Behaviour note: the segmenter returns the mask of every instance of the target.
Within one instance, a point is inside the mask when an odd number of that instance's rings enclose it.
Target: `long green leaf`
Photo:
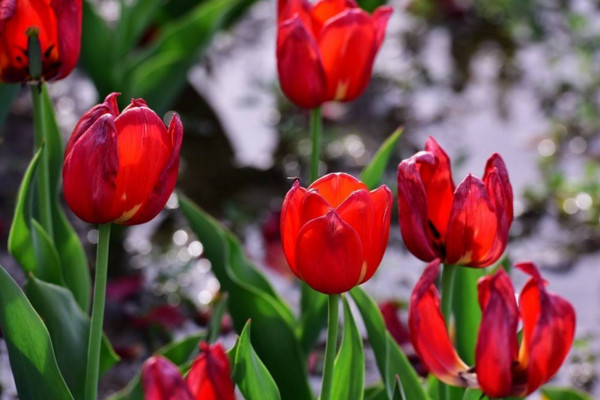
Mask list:
[[[400,138],[403,132],[403,128],[399,128],[389,136],[380,147],[377,152],[366,167],[363,170],[361,174],[361,180],[371,190],[377,187],[380,183],[393,150]]]
[[[592,397],[587,394],[570,388],[545,387],[541,389],[541,391],[544,397],[548,400],[592,400]]]
[[[72,400],[73,398],[60,372],[55,355],[49,333],[41,319],[16,283],[4,269],[0,266],[0,324],[8,349],[10,362],[20,400],[60,399]]]
[[[462,400],[481,400],[485,397],[483,393],[479,390],[478,389],[468,388],[464,393]]]
[[[138,0],[131,2],[120,0],[121,8],[121,14],[115,30],[115,38],[113,51],[115,59],[120,59],[130,53],[138,41],[148,28],[150,23],[164,1],[162,0]]]
[[[101,97],[104,97],[112,91],[120,90],[113,77],[119,69],[114,67],[114,60],[112,51],[114,34],[104,19],[95,11],[94,6],[91,1],[83,1],[82,38],[80,60],[86,71],[93,81]]]
[[[59,285],[63,285],[63,279],[61,271],[59,257],[56,249],[53,244],[51,239],[48,234],[37,220],[33,218],[31,220],[31,230],[35,254],[36,254],[36,276],[46,281]]]

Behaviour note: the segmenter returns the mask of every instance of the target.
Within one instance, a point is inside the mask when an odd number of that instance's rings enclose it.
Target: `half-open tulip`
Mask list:
[[[49,81],[63,78],[68,75],[75,66],[79,57],[81,36],[82,12],[82,0],[0,0],[0,83],[15,83],[24,82],[32,79],[29,73],[29,33],[37,32],[41,50],[42,78]]]
[[[392,12],[392,8],[388,6],[380,7],[371,15],[359,8],[354,0],[319,0],[313,4],[306,0],[278,0],[278,13],[277,62],[280,82],[283,92],[300,107],[313,108],[331,100],[350,101],[359,96],[365,89],[370,79],[374,60],[384,38],[388,20]]]
[[[315,290],[328,294],[335,294],[347,291],[371,278],[381,262],[388,240],[390,216],[393,200],[390,190],[384,185],[370,192],[365,184],[349,175],[342,173],[333,173],[320,178],[306,189],[296,181],[286,196],[282,207],[281,226],[283,248],[288,263],[293,272]]]
[[[183,127],[177,114],[173,116],[167,129],[161,119],[140,99],[134,99],[120,114],[116,100],[118,93],[108,95],[103,103],[95,106],[84,115],[76,126],[67,145],[63,170],[64,192],[66,202],[76,215],[87,222],[100,224],[111,222],[128,225],[145,223],[155,217],[164,206],[176,183],[179,163],[179,154],[183,133]]]
[[[545,282],[533,263],[522,263],[515,266],[531,277],[522,289],[517,306],[514,290],[508,274],[501,268],[495,274],[483,277],[478,284],[479,303],[482,311],[482,318],[477,338],[474,367],[470,368],[462,361],[453,346],[440,307],[440,297],[435,285],[439,270],[440,260],[436,259],[427,266],[423,275],[415,287],[410,300],[409,326],[412,343],[421,359],[434,375],[449,385],[478,388],[491,398],[528,395],[550,379],[556,373],[567,356],[574,337],[576,316],[571,304],[557,295],[547,292]],[[522,323],[522,339],[519,345],[518,331],[519,319]]]
[[[146,400],[235,400],[235,393],[234,384],[231,377],[231,370],[228,358],[221,344],[211,345],[202,341],[200,345],[201,354],[194,360],[186,378],[181,375],[177,367],[161,355],[152,357],[145,362],[142,371],[142,381]]]
[[[456,188],[453,182],[449,157],[431,136],[427,141],[425,150],[401,162],[398,168],[398,194],[399,218],[402,235],[407,248],[419,259],[429,262],[438,257],[445,263],[474,267],[483,267],[491,265],[500,258],[504,251],[508,240],[508,232],[513,219],[513,194],[506,167],[501,157],[497,154],[492,155],[487,162],[482,180],[469,174]]]

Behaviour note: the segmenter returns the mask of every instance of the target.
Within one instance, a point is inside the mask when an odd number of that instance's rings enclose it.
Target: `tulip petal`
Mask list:
[[[366,260],[372,260],[368,263],[367,272],[361,283],[370,279],[380,264],[385,252],[388,242],[391,220],[390,216],[393,203],[393,196],[390,190],[385,184],[380,187],[370,192],[372,198],[374,203],[375,213],[375,219],[373,225],[373,230],[371,234],[374,239],[374,246],[372,243],[370,250],[370,254]]]
[[[372,15],[372,18],[374,22],[375,31],[376,35],[376,49],[379,49],[384,39],[387,26],[389,20],[394,9],[390,6],[381,6],[376,9]]]
[[[458,386],[465,386],[471,384],[466,378],[468,367],[459,357],[450,339],[443,316],[440,309],[440,298],[435,283],[439,274],[440,259],[436,259],[426,266],[423,274],[412,292],[409,310],[409,328],[412,344],[421,360],[436,377],[445,383]]]
[[[318,40],[318,44],[327,81],[327,100],[350,101],[362,94],[370,80],[373,64],[377,49],[376,44],[377,39],[374,24],[369,14],[358,8],[353,8],[345,11],[328,21],[324,26]]]
[[[144,391],[144,400],[193,400],[194,399],[177,367],[164,357],[160,356],[154,356],[147,360],[142,367],[142,383]]]
[[[282,24],[285,20],[298,16],[307,28],[311,31],[312,23],[312,18],[311,14],[312,10],[312,6],[310,2],[306,0],[278,0],[277,15],[278,16],[277,21],[278,25]]]
[[[194,360],[186,379],[187,384],[196,400],[235,400],[234,385],[231,376],[231,372],[229,360],[223,348],[220,344],[210,346],[204,342],[200,345],[202,353]]]
[[[347,9],[359,7],[354,0],[319,0],[314,3],[311,14],[313,19],[313,30],[315,37],[319,37],[320,32],[327,21],[332,18],[341,13]]]
[[[509,227],[513,220],[513,194],[506,165],[500,155],[495,153],[487,160],[483,181],[487,185],[490,198],[495,202],[495,207],[504,211]],[[490,177],[494,175],[498,177],[498,182],[493,184],[490,182]]]
[[[325,72],[322,64],[320,52],[314,39],[306,26],[298,15],[297,15],[279,25],[277,43],[277,67],[282,91],[298,106],[306,108],[313,108],[322,104],[325,100],[327,85]]]
[[[508,275],[502,268],[492,276],[486,276],[478,283],[479,301],[482,311],[482,319],[479,330],[476,348],[476,368],[477,378],[482,391],[491,398],[500,398],[511,395],[513,387],[513,376],[512,372],[513,364],[518,358],[518,344],[517,331],[519,319],[519,314],[511,281]]]
[[[531,276],[530,280],[524,285],[519,302],[523,325],[523,337],[519,357],[519,361],[527,371],[527,384],[526,389],[516,394],[521,395],[530,394],[547,381],[557,372],[569,352],[574,336],[576,320],[575,312],[571,304],[560,296],[546,292],[545,283],[535,265],[531,263],[522,263],[515,266]]]
[[[2,30],[6,21],[13,16],[16,9],[16,0],[0,0],[0,35],[2,32]]]
[[[51,0],[50,5],[54,11],[57,21],[58,50],[60,59],[60,67],[57,75],[52,80],[60,79],[68,75],[76,65],[79,58],[81,42],[82,12],[82,0]]]
[[[350,175],[345,173],[331,173],[320,178],[309,186],[308,190],[316,190],[333,208],[337,208],[352,192],[363,189],[368,190],[365,184],[361,182],[357,179]]]
[[[288,264],[294,273],[298,276],[296,265],[296,244],[299,230],[301,229],[300,218],[303,200],[306,194],[306,189],[300,186],[299,182],[297,179],[284,199],[282,207],[280,224],[281,238],[285,256]]]
[[[326,294],[335,294],[344,292],[359,284],[364,262],[363,250],[359,235],[352,227],[341,219],[333,209],[327,215],[313,220],[302,227],[298,235],[296,254],[296,265],[299,276],[313,289]]]

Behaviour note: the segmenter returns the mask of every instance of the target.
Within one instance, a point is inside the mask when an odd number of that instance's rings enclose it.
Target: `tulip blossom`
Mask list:
[[[324,176],[305,189],[296,181],[284,199],[280,227],[284,252],[288,263],[294,274],[315,290],[328,294],[337,294],[347,291],[371,278],[381,262],[388,240],[390,217],[393,199],[390,190],[384,185],[370,192],[365,184],[349,175],[342,173],[335,173]]]
[[[67,204],[79,218],[91,223],[101,224],[111,222],[128,225],[141,224],[154,218],[163,207],[174,188],[177,178],[183,130],[179,117],[174,114],[167,129],[161,119],[140,99],[135,99],[119,114],[116,98],[118,94],[114,93],[108,96],[104,102],[94,107],[84,115],[74,129],[66,148],[63,171],[64,193]]]
[[[470,368],[462,361],[453,346],[440,307],[440,298],[435,283],[439,273],[440,260],[436,259],[428,265],[412,293],[410,305],[409,325],[411,340],[420,358],[436,377],[449,385],[478,388],[491,398],[528,395],[552,378],[566,358],[574,337],[576,315],[573,308],[565,299],[546,291],[546,283],[533,263],[522,263],[514,266],[531,276],[520,293],[518,305],[510,278],[503,269],[480,279],[478,285],[478,295],[482,318],[478,333],[475,355],[475,366]],[[518,331],[519,321],[522,321],[522,339],[519,343]]]
[[[235,390],[231,375],[229,360],[221,344],[212,345],[202,342],[200,346],[201,354],[194,360],[186,378],[183,377],[176,366],[162,356],[153,356],[144,363],[142,373],[142,381],[146,400],[235,400]]]
[[[365,89],[369,82],[375,57],[383,41],[388,20],[392,12],[392,8],[388,6],[378,7],[372,15],[359,8],[354,0],[319,0],[313,4],[306,0],[278,0],[278,16],[277,59],[279,77],[283,92],[300,107],[311,108],[317,107],[328,100],[350,101],[358,97]]]
[[[504,252],[508,239],[508,232],[513,219],[513,194],[506,167],[501,157],[497,154],[492,155],[487,162],[482,180],[469,174],[456,188],[451,175],[450,158],[431,136],[427,141],[425,150],[401,162],[398,168],[398,194],[399,218],[402,235],[407,248],[418,258],[428,262],[438,258],[446,263],[474,267],[486,267],[498,260]]]
[[[75,66],[79,57],[81,36],[82,14],[82,0],[0,0],[0,83],[21,83],[38,77],[31,77],[29,71],[29,35],[36,31],[41,49],[42,78],[48,81],[60,79],[68,75]]]

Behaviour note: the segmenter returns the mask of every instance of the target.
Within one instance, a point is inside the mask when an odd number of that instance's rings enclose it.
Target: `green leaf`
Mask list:
[[[482,400],[484,397],[484,395],[480,390],[472,388],[467,388],[462,398],[462,400]]]
[[[113,50],[115,59],[118,60],[130,53],[141,37],[146,31],[156,13],[164,1],[162,0],[138,0],[131,2],[120,0],[121,8],[121,14],[118,21],[114,37],[116,38]]]
[[[358,0],[358,5],[363,9],[371,13],[378,7],[387,4],[387,0]]]
[[[375,189],[380,183],[391,155],[394,148],[398,142],[403,132],[403,128],[398,128],[392,135],[388,137],[380,147],[368,165],[363,170],[361,174],[361,181],[371,190]]]
[[[41,281],[31,276],[25,287],[25,292],[31,303],[44,321],[49,332],[56,355],[57,361],[64,378],[76,400],[84,398],[84,394],[90,321],[89,317],[83,312],[76,302],[71,292],[63,287]],[[107,339],[105,337],[101,348],[100,371],[102,375],[118,361],[118,357],[112,349]]]
[[[301,305],[300,328],[300,335],[303,349],[306,354],[310,353],[327,323],[327,296],[312,289],[305,282],[300,282],[301,288]]]
[[[380,383],[373,386],[367,387],[364,392],[364,399],[367,400],[388,400],[387,392],[384,386]]]
[[[246,400],[277,400],[282,399],[276,384],[271,375],[252,347],[250,339],[251,320],[244,327],[235,347],[235,359],[233,371],[233,376],[236,383]]]
[[[251,318],[254,341],[253,345],[258,355],[267,367],[278,385],[282,398],[303,400],[313,398],[307,380],[306,359],[295,331],[295,319],[287,304],[277,295],[265,277],[245,257],[239,241],[221,225],[186,198],[180,195],[180,206],[192,229],[204,246],[206,258],[211,261],[212,268],[222,287],[229,295],[228,307],[236,330],[241,332],[247,320]]]
[[[60,372],[52,345],[50,336],[43,322],[16,283],[4,269],[0,266],[0,327],[7,345],[11,367],[20,400],[57,399],[74,400]]]
[[[398,346],[395,341],[387,331],[380,310],[374,302],[359,286],[349,291],[359,310],[366,328],[369,340],[372,348],[374,352],[377,365],[387,390],[389,398],[393,398],[393,394],[395,381],[395,375],[398,375],[404,393],[410,393],[410,400],[427,400],[428,398],[416,373],[405,355]]]
[[[396,375],[394,381],[394,388],[392,398],[392,400],[406,400],[406,398],[403,392],[402,385],[398,376],[399,375]]]
[[[545,387],[541,389],[542,396],[543,394],[545,400],[592,400],[592,397],[582,392],[569,388],[549,387]]]
[[[221,326],[223,317],[227,308],[228,295],[225,292],[222,296],[212,307],[212,313],[207,330],[208,331],[207,336],[209,343],[214,343],[218,338],[220,334],[221,330]]]
[[[8,114],[10,110],[12,103],[14,99],[17,95],[19,91],[19,84],[0,84],[0,132],[2,132],[2,128],[4,121]]]
[[[463,360],[469,365],[474,365],[475,361],[475,349],[481,316],[481,311],[478,300],[477,285],[479,278],[485,275],[486,271],[481,269],[470,268],[466,268],[458,266],[452,266],[452,268],[456,268],[454,281],[453,298],[453,307],[456,330],[456,345],[458,353]]]
[[[340,347],[334,363],[333,375],[331,393],[331,398],[338,400],[363,400],[365,365],[362,339],[357,328],[349,306],[345,296],[342,296],[344,308],[344,327]]]
[[[33,218],[31,220],[31,230],[33,241],[34,249],[36,256],[36,275],[41,279],[59,285],[63,285],[63,280],[61,272],[59,256],[56,249],[53,244],[51,239],[48,234],[37,220]]]
[[[120,83],[114,81],[112,74],[116,73],[117,68],[114,68],[114,60],[112,50],[114,42],[113,38],[114,34],[104,19],[95,11],[94,6],[91,1],[83,1],[82,36],[80,60],[86,71],[93,81],[101,97],[105,96],[114,90],[118,90]]]

